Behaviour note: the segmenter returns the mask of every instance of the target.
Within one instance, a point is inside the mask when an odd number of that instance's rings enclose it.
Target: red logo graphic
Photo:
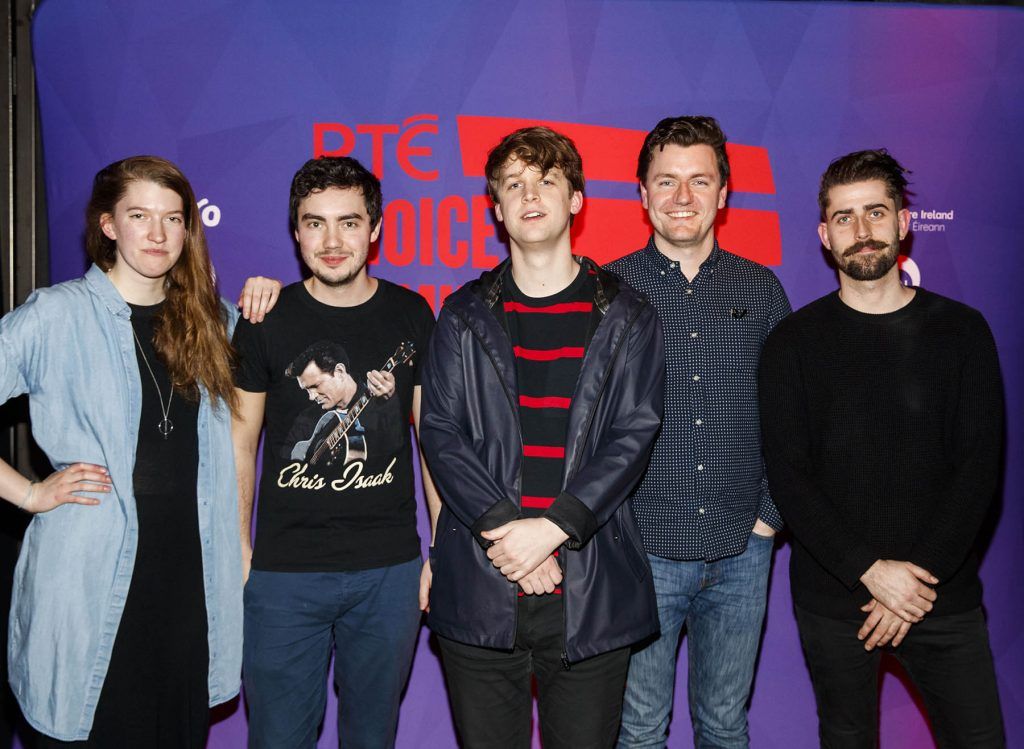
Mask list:
[[[492,202],[485,191],[483,170],[487,152],[508,133],[523,126],[546,124],[572,138],[583,156],[588,181],[628,184],[635,193],[630,199],[588,197],[572,228],[573,249],[603,264],[645,245],[653,229],[636,193],[635,162],[645,136],[644,131],[575,123],[550,122],[519,118],[460,116],[456,117],[463,176],[478,179],[471,195],[453,194],[392,199],[384,206],[382,239],[371,255],[371,265],[383,261],[394,267],[407,266],[486,269],[495,267],[506,254],[497,239]],[[313,155],[345,156],[357,149],[368,150],[373,173],[383,178],[386,164],[396,166],[405,177],[422,182],[438,182],[440,177],[431,140],[440,134],[438,114],[412,115],[400,123],[359,123],[352,126],[339,122],[313,122]],[[781,264],[781,234],[777,212],[728,207],[718,212],[715,231],[722,245],[734,253],[766,265]],[[727,145],[731,166],[730,191],[775,195],[775,187],[766,148],[731,143]],[[452,284],[420,284],[417,288],[436,312],[453,288]]]
[[[546,125],[572,138],[583,158],[587,181],[606,181],[636,184],[636,159],[646,134],[642,131],[592,125],[513,118],[477,116],[458,116],[457,121],[464,176],[483,177],[487,152],[507,134],[518,128],[536,125]],[[638,196],[632,199],[586,198],[584,210],[572,225],[573,250],[603,264],[645,245],[652,230]],[[716,222],[716,234],[722,246],[741,256],[766,265],[780,265],[782,257],[781,234],[778,213],[771,211],[727,207],[719,212]],[[730,192],[775,194],[767,148],[729,143],[727,149],[732,173],[729,182]]]

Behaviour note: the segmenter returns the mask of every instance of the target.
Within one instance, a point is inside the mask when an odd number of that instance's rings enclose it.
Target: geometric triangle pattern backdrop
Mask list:
[[[715,115],[729,135],[734,177],[718,231],[723,247],[772,266],[797,308],[836,286],[817,239],[817,179],[833,157],[856,149],[884,146],[912,170],[912,229],[903,260],[904,280],[964,301],[985,313],[999,344],[1008,408],[1006,475],[982,567],[989,621],[1010,745],[1024,745],[1024,538],[1022,517],[1024,426],[1024,346],[1017,295],[1022,272],[1020,181],[1024,170],[1024,14],[1009,9],[794,2],[525,1],[521,2],[281,2],[277,0],[62,0],[48,0],[36,12],[33,31],[45,160],[53,280],[77,277],[85,267],[82,218],[93,174],[108,162],[139,152],[164,155],[182,166],[197,191],[223,295],[236,296],[246,275],[263,274],[293,282],[301,271],[288,228],[287,203],[291,175],[316,153],[353,154],[382,177],[387,209],[371,272],[420,291],[437,311],[446,294],[501,260],[507,252],[484,187],[481,159],[497,137],[523,122],[548,122],[572,135],[581,148],[588,180],[585,207],[574,227],[575,248],[604,262],[641,246],[649,233],[633,175],[638,142],[661,117],[688,113]],[[776,548],[767,620],[750,713],[752,742],[757,748],[816,746],[814,703],[793,620],[787,573],[788,545]],[[398,747],[455,747],[440,667],[424,628],[401,715]],[[881,716],[883,746],[930,747],[928,724],[901,674],[893,670],[884,676]],[[208,743],[212,748],[244,745],[245,710],[235,701],[219,712]],[[670,748],[691,746],[682,649]],[[320,746],[337,745],[332,694]]]

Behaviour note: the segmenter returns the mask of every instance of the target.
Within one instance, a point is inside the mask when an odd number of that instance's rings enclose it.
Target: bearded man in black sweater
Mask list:
[[[876,747],[878,732],[878,664],[883,650],[897,656],[922,695],[939,747],[1003,747],[1005,738],[973,544],[998,486],[1003,428],[1003,391],[994,339],[980,312],[941,296],[901,284],[897,262],[899,243],[908,233],[910,214],[904,207],[905,170],[884,150],[856,152],[835,160],[822,176],[819,201],[823,217],[818,234],[837,265],[840,289],[784,319],[767,339],[760,365],[760,396],[764,451],[772,495],[794,537],[791,578],[797,621],[816,696],[822,747]]]

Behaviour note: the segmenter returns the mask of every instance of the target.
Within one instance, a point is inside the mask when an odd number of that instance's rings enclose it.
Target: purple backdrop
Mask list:
[[[43,128],[54,282],[74,277],[83,271],[82,218],[93,174],[108,162],[136,153],[157,153],[180,163],[198,192],[223,293],[233,296],[250,273],[297,280],[299,267],[286,224],[290,176],[304,160],[321,151],[350,152],[382,173],[388,211],[373,273],[418,288],[435,307],[443,295],[504,256],[479,176],[480,149],[513,118],[559,122],[580,142],[590,182],[576,246],[605,260],[641,246],[646,232],[630,170],[640,135],[667,114],[705,113],[719,118],[736,147],[730,211],[719,233],[727,247],[773,264],[796,308],[835,287],[815,233],[817,177],[834,155],[884,145],[913,170],[913,231],[907,278],[983,310],[996,335],[1007,385],[1008,441],[1005,486],[983,571],[991,632],[1010,745],[1024,745],[1024,610],[1019,579],[1024,553],[1021,510],[1024,377],[1017,291],[1021,270],[1019,221],[1024,126],[1024,15],[1015,10],[797,3],[594,1],[476,3],[463,1],[287,4],[270,0],[108,0],[44,2],[35,17],[34,40]],[[761,748],[816,745],[814,704],[791,612],[786,545],[776,550],[766,629],[750,714],[753,745]],[[399,747],[455,746],[439,663],[424,629],[401,715]],[[923,714],[897,675],[887,674],[882,693],[883,746],[931,746]],[[237,702],[222,710],[211,732],[210,747],[244,746],[245,716]],[[679,679],[671,747],[691,746],[684,678]],[[320,745],[336,746],[332,695]]]

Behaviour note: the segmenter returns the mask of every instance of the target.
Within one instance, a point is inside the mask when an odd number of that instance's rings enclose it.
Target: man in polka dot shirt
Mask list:
[[[685,625],[689,660],[689,702],[696,746],[747,747],[749,743],[746,711],[763,620],[774,533],[783,525],[767,488],[761,448],[757,394],[757,367],[762,345],[774,326],[792,310],[785,293],[772,271],[720,248],[713,233],[717,213],[726,203],[729,167],[724,134],[713,117],[688,116],[663,119],[646,138],[637,161],[641,198],[655,232],[645,247],[607,266],[647,296],[658,311],[665,334],[666,369],[664,422],[647,473],[632,497],[632,506],[652,568],[661,628],[660,637],[631,657],[618,747],[664,747],[671,714],[679,637]]]

